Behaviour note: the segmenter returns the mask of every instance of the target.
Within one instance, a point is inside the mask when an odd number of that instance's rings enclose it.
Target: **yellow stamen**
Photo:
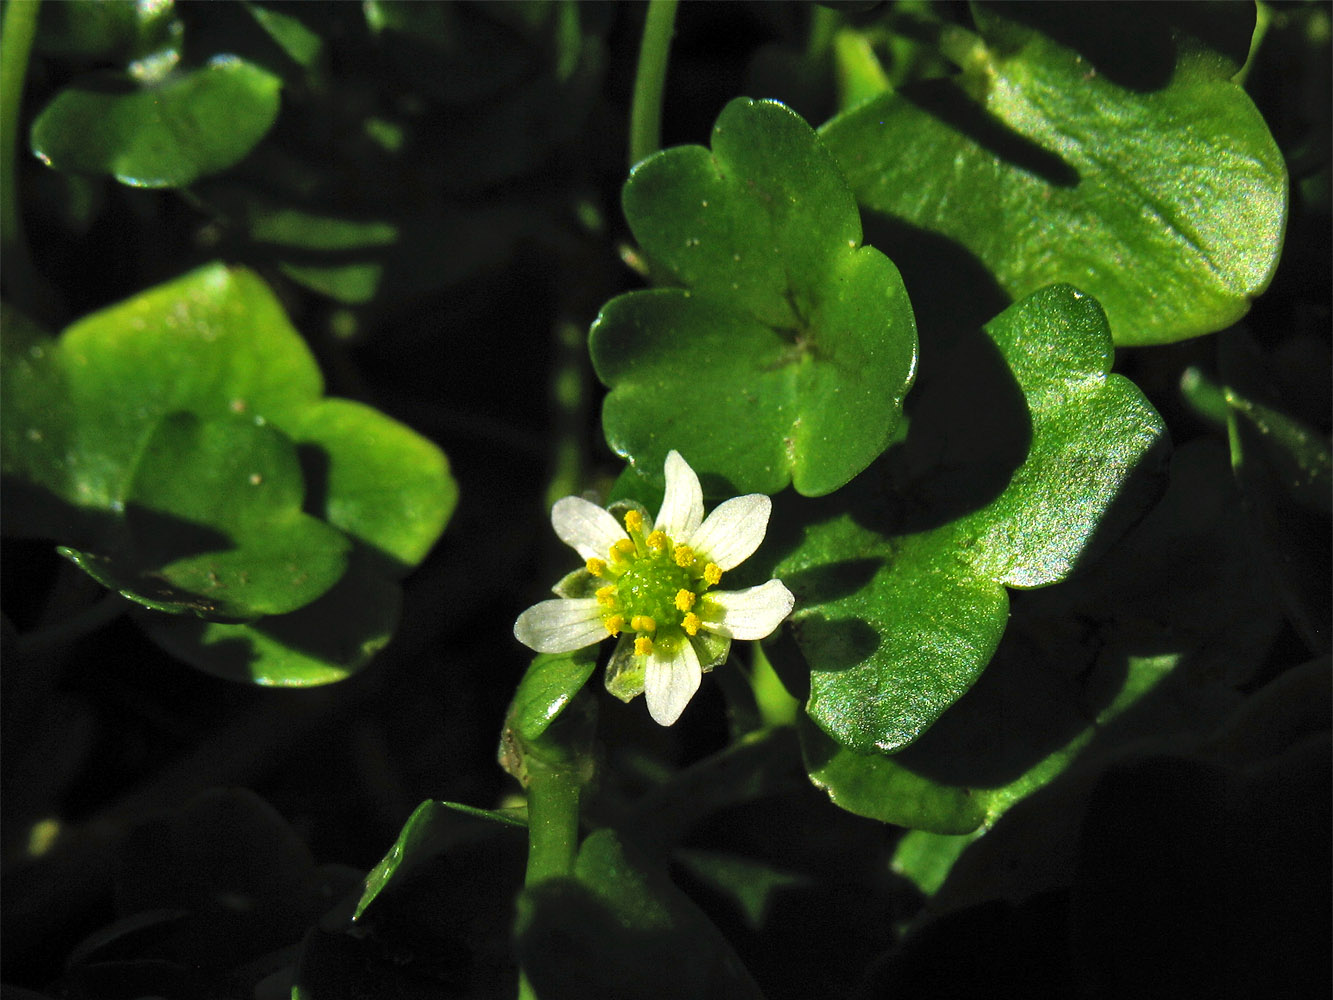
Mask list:
[[[617,589],[615,585],[608,585],[598,589],[595,593],[596,599],[599,604],[605,607],[613,607],[615,604]]]
[[[635,655],[646,655],[651,653],[653,649],[653,643],[650,638],[641,636],[635,640],[634,647],[634,651]]]
[[[610,559],[614,562],[620,562],[624,561],[633,555],[635,551],[633,540],[626,538],[618,540],[611,545],[609,552]]]
[[[689,611],[694,605],[697,598],[695,594],[688,590],[680,589],[675,598],[675,606],[677,610],[684,611]]]
[[[682,620],[681,625],[683,629],[689,636],[693,636],[697,635],[701,627],[702,623],[699,617],[693,612],[686,613]]]
[[[591,557],[586,560],[585,567],[588,573],[596,577],[600,577],[604,576],[606,569],[606,562],[599,558]]]
[[[686,545],[677,545],[674,549],[674,560],[677,566],[683,568],[687,568],[693,564],[695,558],[692,549]]]
[[[637,632],[653,632],[656,628],[656,624],[653,618],[645,615],[636,615],[631,618],[630,627]]]
[[[624,521],[627,531],[632,533],[641,530],[643,523],[643,516],[638,510],[630,509],[624,514]]]
[[[604,619],[604,625],[611,636],[616,636],[624,629],[625,625],[623,615],[615,614]]]
[[[705,568],[703,576],[704,580],[708,585],[713,586],[717,585],[720,581],[722,574],[721,568],[715,563],[709,562]]]
[[[646,544],[651,548],[660,552],[665,550],[668,540],[667,534],[659,530],[655,530],[646,537]]]

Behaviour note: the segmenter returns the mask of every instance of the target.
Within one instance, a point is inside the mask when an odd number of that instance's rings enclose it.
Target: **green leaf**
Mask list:
[[[832,159],[805,122],[779,103],[738,99],[725,108],[714,127],[712,151],[692,145],[665,150],[637,165],[623,191],[626,216],[645,253],[681,287],[628,293],[609,302],[593,325],[589,342],[596,373],[609,388],[602,419],[612,448],[653,477],[672,447],[684,454],[712,492],[778,492],[790,481],[803,495],[824,495],[842,486],[878,456],[890,442],[916,369],[916,339],[913,315],[896,268],[880,252],[862,245],[857,208]]]
[[[526,829],[526,819],[513,812],[487,810],[452,802],[428,800],[421,803],[408,819],[391,849],[366,876],[361,894],[352,917],[353,921],[359,920],[380,893],[394,881],[406,878],[416,866],[430,860],[446,849],[456,834],[456,819],[450,814],[460,814]]]
[[[537,995],[546,1000],[593,996],[670,1000],[712,997],[758,998],[762,995],[724,938],[669,878],[623,844],[614,830],[602,829],[587,837],[580,850],[573,879],[549,879],[520,896],[515,946],[522,969]]]
[[[938,379],[921,387],[906,442],[838,498],[847,511],[808,526],[794,548],[773,570],[797,596],[789,630],[810,672],[809,716],[841,746],[860,753],[893,752],[912,742],[974,683],[997,647],[1008,616],[1007,587],[1034,588],[1062,580],[1106,539],[1120,532],[1148,498],[1136,469],[1162,444],[1162,420],[1128,379],[1110,374],[1110,334],[1096,301],[1065,285],[1041,290],[1006,311],[985,327],[985,336],[961,344]]]
[[[323,44],[319,36],[309,29],[299,19],[267,6],[248,2],[243,5],[257,23],[290,58],[304,68],[309,69],[315,64],[321,52]]]
[[[594,646],[562,654],[540,654],[534,658],[515,692],[506,716],[506,725],[525,741],[539,739],[575,696],[583,689],[596,667],[597,657]]]
[[[143,88],[127,77],[106,73],[82,78],[61,91],[38,115],[31,130],[32,153],[57,170],[82,173],[107,173],[128,186],[157,188],[185,186],[204,176],[222,171],[243,159],[271,128],[279,111],[281,78],[232,56],[217,57],[204,68],[169,76],[163,81]]]
[[[320,398],[323,383],[316,362],[266,285],[250,272],[212,264],[71,324],[51,353],[51,363],[63,369],[69,384],[69,402],[78,425],[77,449],[67,466],[74,493],[66,498],[82,506],[108,507],[125,501],[134,459],[160,419],[184,410],[206,420],[245,415],[284,427],[296,413]]]
[[[1276,474],[1276,478],[1294,501],[1304,507],[1327,516],[1333,514],[1333,455],[1328,440],[1294,418],[1228,388],[1225,393],[1227,406],[1247,428],[1243,433],[1263,449]]]
[[[1154,510],[1090,571],[1057,587],[1024,595],[998,653],[978,683],[909,748],[891,757],[858,754],[841,748],[811,727],[801,733],[811,777],[837,804],[857,814],[937,834],[956,835],[992,828],[1013,806],[1076,766],[1084,770],[1147,737],[1196,726],[1234,704],[1236,688],[1250,682],[1279,628],[1276,606],[1263,580],[1257,579],[1244,541],[1245,518],[1222,451],[1214,442],[1198,441],[1175,453],[1168,491]],[[926,837],[901,856],[902,866],[936,888],[962,847],[957,842]]]
[[[328,591],[344,574],[349,541],[338,531],[301,510],[305,487],[294,446],[279,430],[237,416],[206,422],[181,411],[162,419],[143,445],[127,491],[124,542],[111,556],[65,550],[64,554],[104,585],[147,607],[168,611],[190,610],[216,618],[246,618],[294,611]]]
[[[424,557],[453,511],[458,495],[445,458],[433,444],[368,406],[322,397],[322,379],[313,358],[268,287],[250,272],[211,265],[76,322],[56,341],[7,312],[3,373],[3,458],[7,530],[64,542],[63,552],[95,578],[147,607],[223,620],[206,623],[140,615],[140,622],[160,644],[211,674],[272,685],[307,685],[337,680],[365,664],[390,639],[401,605],[397,581]]]
[[[365,556],[353,548],[346,575],[320,597],[291,613],[270,615],[245,623],[206,621],[199,618],[141,612],[134,619],[159,645],[195,668],[225,679],[274,687],[306,687],[338,682],[368,664],[389,642],[401,616],[402,594],[398,584],[380,575],[378,565],[366,565]]]
[[[386,557],[386,575],[399,578],[421,562],[442,532],[457,503],[458,491],[443,451],[411,429],[364,404],[330,397],[310,406],[292,426],[292,435],[306,460],[308,485],[319,493],[311,507],[330,524]]]
[[[832,120],[820,130],[867,216],[868,236],[902,265],[919,306],[988,311],[1053,282],[1071,282],[1103,303],[1117,344],[1160,344],[1219,330],[1242,316],[1273,276],[1283,239],[1287,206],[1287,172],[1273,138],[1248,96],[1230,78],[1240,64],[1199,40],[1204,34],[1230,32],[1224,48],[1244,54],[1253,20],[1239,5],[1220,20],[1209,6],[1198,17],[1161,5],[1151,8],[1108,6],[976,7],[974,16],[981,33],[958,59],[966,66],[962,78],[925,81],[882,96]]]

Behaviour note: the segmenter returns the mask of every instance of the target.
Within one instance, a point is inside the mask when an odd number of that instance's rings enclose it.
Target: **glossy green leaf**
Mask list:
[[[159,645],[197,669],[230,680],[274,687],[306,687],[338,682],[368,664],[390,641],[401,614],[402,596],[400,585],[380,575],[378,564],[367,566],[354,548],[347,573],[319,598],[292,612],[241,623],[210,621],[191,616],[157,614],[147,611],[135,615],[136,621]]]
[[[146,606],[168,611],[191,610],[214,618],[245,618],[294,611],[328,591],[344,573],[349,542],[339,531],[302,511],[305,488],[295,448],[282,432],[238,416],[205,422],[190,413],[178,412],[162,419],[144,442],[134,467],[125,502],[125,542],[110,556],[68,550],[64,553],[103,584]]]
[[[621,842],[614,830],[602,829],[589,836],[580,848],[574,879],[550,879],[520,896],[515,946],[521,966],[537,995],[546,1000],[602,996],[672,999],[718,997],[757,998],[762,995],[721,934],[667,876]]]
[[[958,58],[966,67],[962,78],[925,81],[885,95],[837,117],[820,130],[867,215],[868,238],[898,259],[916,299],[962,293],[968,297],[940,305],[991,308],[1053,282],[1072,282],[1103,303],[1117,344],[1162,344],[1218,330],[1242,316],[1271,279],[1282,244],[1287,206],[1287,172],[1276,144],[1250,98],[1231,79],[1248,44],[1253,14],[1237,5],[1230,11],[1200,5],[1198,17],[1176,8],[1111,5],[973,8],[980,34]],[[1227,35],[1217,49],[1199,36]]]
[[[515,813],[482,809],[458,803],[428,800],[419,805],[406,822],[394,844],[385,856],[366,876],[363,889],[352,917],[353,921],[360,919],[379,894],[394,880],[406,877],[414,867],[432,858],[445,848],[453,834],[456,821],[450,814],[460,814],[526,829],[526,819]]]
[[[1088,573],[1051,589],[1025,596],[1003,645],[979,682],[914,745],[893,756],[861,755],[841,748],[812,728],[803,732],[803,748],[812,778],[837,804],[858,814],[936,834],[957,835],[991,827],[1014,805],[1074,767],[1115,753],[1148,735],[1190,726],[1233,705],[1235,688],[1249,682],[1278,630],[1275,602],[1254,573],[1244,541],[1244,518],[1220,448],[1203,440],[1178,451],[1172,466],[1170,488],[1156,508]],[[937,887],[961,849],[958,842],[925,837],[902,856],[903,867]]]
[[[293,416],[320,397],[323,382],[314,359],[268,288],[252,273],[214,265],[153,288],[72,324],[51,352],[51,363],[63,369],[69,384],[69,404],[78,423],[77,449],[68,462],[68,474],[78,493],[67,498],[78,505],[106,507],[125,501],[134,458],[161,418],[182,410],[207,420],[244,415],[284,427]]]
[[[986,336],[961,345],[939,377],[920,389],[907,440],[846,493],[850,511],[808,526],[796,548],[773,569],[797,597],[789,629],[810,671],[809,716],[842,747],[862,753],[893,752],[912,742],[974,683],[993,653],[1009,618],[1006,587],[1031,588],[1062,580],[1087,556],[1097,537],[1117,534],[1145,502],[1140,466],[1162,442],[1162,420],[1128,379],[1112,375],[1109,330],[1097,302],[1068,286],[1052,286],[1011,307],[985,327]]]
[[[598,376],[610,389],[602,415],[609,444],[639,469],[659,470],[668,450],[678,449],[701,475],[710,492],[777,492],[790,482],[804,495],[823,495],[845,484],[885,449],[900,419],[902,402],[915,374],[916,340],[913,315],[896,268],[882,253],[862,245],[856,206],[829,154],[805,122],[779,103],[738,99],[726,107],[714,127],[712,151],[692,145],[665,150],[637,165],[623,191],[625,213],[644,252],[681,287],[628,293],[607,303],[592,328],[589,345]]]
[[[596,667],[597,658],[594,646],[563,654],[540,654],[534,658],[514,694],[505,722],[524,740],[538,740],[554,720],[559,717],[571,700],[583,689]]]
[[[292,425],[291,435],[306,458],[308,486],[319,493],[311,507],[330,524],[386,557],[391,576],[402,576],[422,560],[442,532],[457,503],[458,492],[446,458],[439,448],[402,424],[364,404],[330,397],[312,405]]]
[[[31,136],[32,152],[54,169],[79,173],[105,173],[130,186],[156,188],[185,186],[199,178],[226,169],[244,158],[271,128],[279,111],[281,79],[235,57],[217,57],[204,68],[169,76],[161,82],[142,87],[128,78],[106,73],[81,79],[60,92],[34,120]]]
[[[313,358],[268,287],[248,272],[213,264],[85,318],[52,341],[24,322],[6,323],[3,452],[8,530],[64,542],[63,552],[101,582],[147,607],[220,619],[209,623],[143,616],[142,623],[159,642],[196,666],[222,676],[274,685],[326,684],[364,665],[390,639],[402,599],[396,581],[423,558],[454,509],[457,493],[446,459],[433,444],[368,406],[322,397],[322,379]]]

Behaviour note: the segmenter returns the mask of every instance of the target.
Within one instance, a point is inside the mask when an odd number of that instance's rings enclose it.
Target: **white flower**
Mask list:
[[[521,613],[514,626],[515,638],[538,653],[570,652],[614,635],[620,638],[606,671],[606,687],[625,702],[644,692],[651,717],[663,726],[675,723],[698,688],[703,674],[725,660],[732,639],[756,640],[771,634],[793,609],[795,599],[779,579],[738,591],[713,591],[723,575],[754,553],[766,532],[772,501],[760,493],[724,501],[705,519],[699,479],[684,458],[673,449],[665,460],[666,493],[656,520],[648,527],[643,509],[629,504],[621,522],[609,511],[579,497],[564,497],[552,507],[552,522],[557,535],[585,559],[585,567],[566,577],[553,589],[560,599],[544,601]]]

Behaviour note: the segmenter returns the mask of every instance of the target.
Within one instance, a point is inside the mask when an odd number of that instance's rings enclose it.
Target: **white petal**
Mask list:
[[[628,535],[608,511],[580,497],[570,496],[557,501],[552,508],[551,518],[554,529],[559,538],[577,551],[583,559],[595,557],[606,558],[610,545]]]
[[[764,538],[771,509],[771,500],[763,494],[751,494],[726,501],[717,507],[687,543],[698,553],[724,570],[729,570],[740,564],[755,551]]]
[[[697,476],[683,457],[673,449],[668,453],[665,463],[666,488],[662,505],[654,526],[679,542],[689,539],[702,522],[704,513],[701,487]]]
[[[709,592],[701,602],[699,614],[704,629],[733,639],[754,640],[762,638],[772,633],[794,608],[794,597],[781,581],[775,579],[758,586],[731,592],[723,591]]]
[[[692,644],[682,640],[674,651],[666,652],[655,649],[648,655],[645,678],[645,692],[648,709],[653,720],[664,726],[672,725],[680,716],[700,685],[702,673],[697,655]]]
[[[602,608],[594,598],[548,600],[534,605],[520,615],[514,626],[515,639],[534,650],[543,653],[562,653],[582,648],[606,638],[608,634],[601,620]]]

